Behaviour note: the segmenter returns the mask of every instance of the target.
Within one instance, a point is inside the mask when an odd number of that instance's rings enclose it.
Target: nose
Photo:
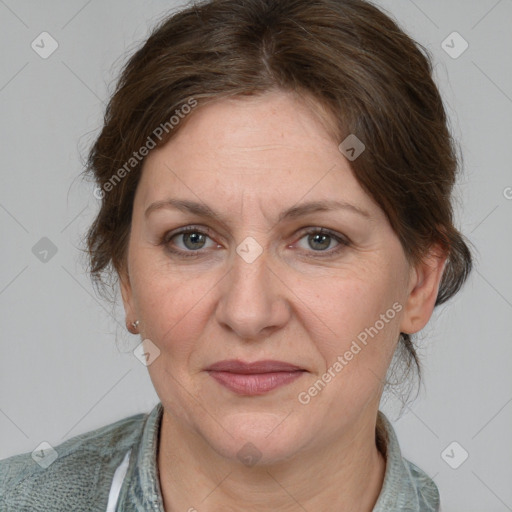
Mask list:
[[[230,271],[222,281],[220,292],[221,296],[218,302],[216,312],[216,319],[225,328],[233,332],[240,338],[246,340],[255,340],[267,337],[284,326],[289,321],[290,313],[290,308],[286,297],[287,289],[283,282],[269,266],[269,263],[265,251],[254,261],[249,263],[237,254],[234,255],[234,260]]]

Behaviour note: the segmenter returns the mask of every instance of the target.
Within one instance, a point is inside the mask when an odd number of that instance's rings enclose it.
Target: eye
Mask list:
[[[300,238],[299,242],[304,240],[306,247],[303,244],[301,248],[307,250],[313,249],[313,252],[322,253],[327,253],[327,255],[331,255],[342,250],[349,245],[349,242],[341,236],[334,233],[324,228],[310,228],[306,231],[306,235]]]
[[[221,247],[210,238],[208,229],[200,228],[193,226],[188,226],[177,231],[166,234],[161,242],[169,252],[186,257],[193,256],[199,256],[203,250],[214,247]],[[208,246],[208,240],[210,240],[210,244]]]

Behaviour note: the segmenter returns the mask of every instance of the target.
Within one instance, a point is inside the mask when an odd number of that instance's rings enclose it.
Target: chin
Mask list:
[[[298,429],[292,420],[284,415],[279,415],[268,413],[236,413],[223,417],[222,423],[223,429],[216,428],[216,433],[202,434],[205,439],[215,451],[227,459],[238,460],[248,467],[277,464],[293,457],[301,447],[307,443],[304,429]]]

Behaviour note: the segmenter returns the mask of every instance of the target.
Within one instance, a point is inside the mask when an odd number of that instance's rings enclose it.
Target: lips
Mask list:
[[[257,361],[250,363],[243,362],[239,360],[224,360],[216,363],[208,367],[206,371],[217,371],[244,374],[256,374],[276,372],[284,372],[299,371],[303,369],[299,367],[282,361],[267,360]]]
[[[225,360],[213,364],[206,369],[210,376],[214,378],[218,383],[236,393],[242,395],[261,395],[292,382],[303,375],[304,369],[292,364],[280,361],[270,360],[265,360],[248,363],[238,360]]]

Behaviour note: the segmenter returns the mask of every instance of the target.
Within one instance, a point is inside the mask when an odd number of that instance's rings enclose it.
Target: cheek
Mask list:
[[[315,280],[311,282],[303,281],[296,289],[296,295],[304,299],[304,315],[310,325],[315,326],[313,330],[327,334],[333,345],[326,345],[334,349],[339,348],[341,341],[347,341],[374,324],[384,314],[400,299],[401,295],[395,280],[388,279],[385,274],[376,275],[368,274],[364,277],[358,277],[352,273],[348,275],[332,276],[328,279]],[[387,325],[396,323],[396,311],[391,311],[392,321],[385,324]]]
[[[327,393],[321,392],[323,396],[318,402],[334,400],[348,408],[353,407],[372,396],[385,376],[398,338],[401,313],[403,309],[397,271],[389,268],[384,271],[367,267],[359,272],[350,272],[325,280],[315,280],[316,285],[302,281],[297,293],[297,297],[304,297],[303,320],[321,364],[316,368],[318,373],[312,377],[310,385],[323,376],[330,381]]]
[[[207,273],[198,278],[178,272],[143,271],[136,273],[137,277],[134,281],[134,290],[141,317],[145,319],[145,326],[144,336],[152,340],[159,347],[162,352],[171,355],[173,361],[181,360],[186,357],[195,341],[199,338],[206,322],[212,313],[211,301],[209,297],[215,284],[216,280]]]

